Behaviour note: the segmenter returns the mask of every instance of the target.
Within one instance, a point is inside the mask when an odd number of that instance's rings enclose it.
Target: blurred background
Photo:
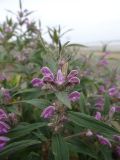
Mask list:
[[[101,49],[101,45],[109,45],[109,50],[115,51],[119,51],[120,49],[120,11],[119,7],[120,5],[120,1],[118,0],[30,0],[22,0],[23,6],[23,8],[34,11],[34,14],[31,15],[32,18],[36,20],[40,20],[45,39],[49,42],[49,38],[47,37],[46,30],[48,26],[51,27],[60,25],[63,30],[66,30],[71,29],[71,31],[66,34],[63,39],[65,41],[71,40],[74,43],[80,43],[85,44],[94,48]],[[0,22],[2,22],[5,18],[5,16],[9,15],[11,18],[12,14],[8,14],[7,10],[8,9],[14,12],[18,11],[19,5],[19,1],[17,0],[0,0]]]

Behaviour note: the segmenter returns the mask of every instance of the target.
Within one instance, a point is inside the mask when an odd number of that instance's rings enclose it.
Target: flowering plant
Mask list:
[[[0,160],[8,160],[60,160],[115,160],[120,159],[120,94],[119,71],[115,68],[111,69],[108,57],[108,52],[104,51],[103,55],[96,59],[96,57],[91,55],[78,55],[72,51],[73,46],[85,47],[82,45],[73,45],[68,42],[62,45],[61,38],[61,31],[60,27],[52,29],[48,27],[48,34],[50,35],[52,42],[51,44],[47,43],[42,36],[41,29],[37,26],[35,22],[31,21],[28,16],[32,13],[27,10],[23,10],[21,0],[20,3],[20,9],[18,13],[16,23],[12,19],[8,19],[0,27],[0,45],[4,54],[0,58],[1,63],[0,66],[0,147]]]

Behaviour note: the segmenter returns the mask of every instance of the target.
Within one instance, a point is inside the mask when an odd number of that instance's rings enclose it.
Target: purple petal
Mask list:
[[[68,83],[72,85],[79,84],[80,83],[80,79],[77,77],[72,77],[74,78],[70,78],[68,81]]]
[[[3,109],[0,109],[0,122],[2,120],[6,120],[8,117],[6,113]]]
[[[103,94],[105,91],[105,87],[102,85],[101,85],[98,90],[99,94]]]
[[[31,82],[34,87],[42,87],[44,83],[42,82],[44,81],[38,78],[34,78]]]
[[[100,144],[105,145],[109,145],[107,146],[111,147],[111,144],[109,140],[101,135],[97,135],[98,141],[99,139]]]
[[[11,127],[7,124],[1,121],[0,122],[0,134],[4,134],[9,132],[8,131],[10,128]]]
[[[116,112],[120,112],[120,106],[116,106],[115,109]]]
[[[48,82],[49,83],[54,82],[54,78],[53,80],[50,76],[44,76],[43,79],[44,82]]]
[[[74,102],[79,100],[80,98],[80,93],[76,91],[75,91],[71,93],[70,93],[68,97],[70,100],[71,101],[73,101]]]
[[[65,77],[64,77],[62,72],[61,69],[58,69],[56,80],[56,84],[61,85],[65,82]]]
[[[99,110],[103,110],[104,105],[104,101],[103,97],[99,97],[96,101],[95,105]]]
[[[118,93],[117,88],[115,87],[111,87],[108,91],[109,96],[116,96]]]
[[[78,75],[78,71],[77,70],[73,70],[68,74],[67,79],[69,80],[71,78],[79,76]]]
[[[48,107],[44,109],[41,115],[41,117],[46,118],[44,119],[49,119],[50,118],[54,115],[55,109],[55,107],[53,106],[48,106]]]
[[[53,79],[54,79],[54,76],[51,70],[47,67],[42,67],[41,71],[43,75],[43,76],[50,77]]]
[[[107,66],[109,64],[107,59],[101,59],[98,64],[102,66]]]
[[[101,113],[100,112],[96,112],[95,117],[96,120],[101,120]]]
[[[2,136],[0,136],[0,150],[2,150],[6,144],[10,139],[6,137]]]

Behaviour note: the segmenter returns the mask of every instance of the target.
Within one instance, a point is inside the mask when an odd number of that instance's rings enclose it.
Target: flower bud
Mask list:
[[[41,71],[43,75],[43,76],[52,77],[50,78],[54,79],[54,76],[51,70],[47,67],[42,67]]]
[[[74,102],[79,100],[80,98],[80,93],[77,91],[73,91],[75,92],[70,93],[68,97],[70,101]]]
[[[2,136],[0,136],[0,151],[3,149],[6,144],[10,139],[6,137]]]
[[[0,135],[3,134],[9,133],[8,132],[10,128],[10,126],[4,122],[0,121]]]
[[[54,115],[55,111],[55,107],[53,106],[48,106],[48,107],[44,109],[41,115],[41,117],[46,118],[44,119],[49,119],[50,118]]]
[[[0,121],[3,121],[8,119],[8,117],[6,113],[3,109],[0,109]]]
[[[42,80],[38,78],[34,78],[31,82],[34,87],[42,87],[43,85],[43,80]]]
[[[73,70],[68,74],[67,78],[68,80],[74,77],[77,77],[78,75],[78,71],[77,70]]]
[[[101,120],[101,113],[100,112],[96,112],[95,117],[96,120]]]
[[[111,148],[112,145],[111,144],[109,140],[101,135],[97,135],[98,140],[100,144],[109,146]]]

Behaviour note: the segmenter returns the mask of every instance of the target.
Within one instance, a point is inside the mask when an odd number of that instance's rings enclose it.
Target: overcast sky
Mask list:
[[[73,42],[92,42],[112,40],[119,40],[120,38],[120,0],[22,0],[23,2],[23,7],[32,10],[36,11],[33,15],[33,16],[36,20],[40,19],[42,24],[42,29],[45,31],[46,26],[56,26],[60,24],[64,31],[70,28],[74,29],[65,36],[66,40],[70,40]],[[4,21],[3,20],[8,13],[4,10],[7,9],[14,11],[17,11],[18,7],[18,0],[0,0],[0,21]]]

